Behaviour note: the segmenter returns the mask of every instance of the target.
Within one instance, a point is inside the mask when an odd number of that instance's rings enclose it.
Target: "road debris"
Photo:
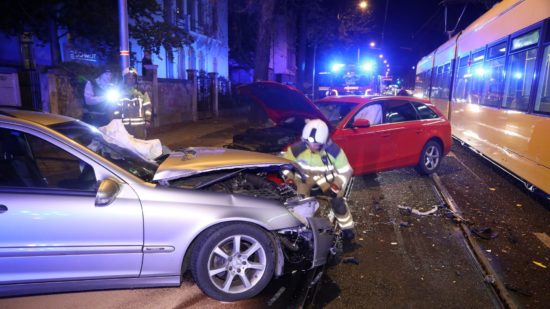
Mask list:
[[[407,214],[414,214],[422,216],[425,216],[430,215],[434,213],[438,210],[439,206],[435,205],[432,209],[423,212],[418,210],[417,209],[405,206],[398,205],[398,208]]]
[[[407,228],[407,227],[411,227],[412,224],[409,222],[404,221],[400,222],[400,227]]]
[[[511,291],[515,292],[524,296],[530,297],[533,296],[533,293],[528,291],[526,291],[518,287],[508,283],[505,284],[506,289],[510,290]]]
[[[343,257],[342,259],[342,263],[346,264],[350,264],[359,265],[359,261],[354,257]]]
[[[272,306],[280,297],[283,294],[286,289],[285,287],[281,287],[267,303],[268,306]]]
[[[471,232],[478,237],[486,240],[490,240],[496,238],[498,235],[498,233],[494,231],[489,227],[483,228],[476,228],[474,227],[470,229]]]
[[[546,270],[547,266],[537,261],[532,261],[533,263],[534,264],[542,268],[545,268]]]
[[[550,236],[549,236],[545,233],[538,233],[534,232],[533,234],[547,247],[550,248]]]

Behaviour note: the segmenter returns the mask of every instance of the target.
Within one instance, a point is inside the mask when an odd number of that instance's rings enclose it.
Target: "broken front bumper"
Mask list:
[[[334,230],[329,220],[323,217],[309,217],[307,220],[307,227],[303,225],[299,227],[281,230],[276,232],[278,259],[276,270],[276,276],[297,270],[306,270],[318,267],[324,265],[327,261],[331,252],[334,252],[335,243],[336,239]]]

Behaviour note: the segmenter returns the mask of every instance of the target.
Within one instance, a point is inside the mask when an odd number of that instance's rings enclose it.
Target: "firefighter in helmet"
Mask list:
[[[307,122],[303,129],[302,140],[290,146],[284,154],[285,158],[297,162],[303,170],[305,174],[305,179],[288,171],[284,171],[285,177],[293,180],[297,187],[298,192],[307,196],[322,193],[331,196],[331,206],[332,212],[338,224],[341,229],[344,240],[350,240],[354,238],[353,226],[354,226],[352,215],[344,198],[345,189],[353,173],[352,169],[343,150],[335,143],[329,139],[329,129],[325,122],[319,119],[315,119]]]
[[[147,93],[143,93],[137,89],[137,71],[133,68],[126,68],[123,72],[124,88],[121,101],[120,99],[119,117],[121,118],[126,130],[136,138],[141,139],[146,139],[147,135],[147,130],[150,126],[152,114],[152,109],[151,102]]]

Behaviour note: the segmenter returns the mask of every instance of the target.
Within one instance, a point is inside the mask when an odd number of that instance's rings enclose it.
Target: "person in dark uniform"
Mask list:
[[[107,99],[107,93],[108,89],[111,85],[112,79],[112,74],[109,69],[105,69],[98,77],[92,80],[88,80],[85,85],[84,92],[84,103],[82,120],[89,124],[99,127],[107,125],[111,120],[114,107]]]

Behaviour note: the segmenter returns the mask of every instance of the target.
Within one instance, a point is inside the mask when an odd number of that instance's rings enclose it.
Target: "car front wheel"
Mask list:
[[[432,141],[428,141],[424,147],[421,154],[418,164],[416,168],[419,173],[424,175],[428,175],[435,172],[439,167],[442,157],[442,149],[439,143]]]
[[[275,252],[270,238],[261,228],[248,224],[226,224],[209,229],[198,238],[192,254],[191,265],[191,270],[194,280],[202,291],[209,296],[220,301],[234,301],[253,297],[263,290],[272,278],[274,271]]]

